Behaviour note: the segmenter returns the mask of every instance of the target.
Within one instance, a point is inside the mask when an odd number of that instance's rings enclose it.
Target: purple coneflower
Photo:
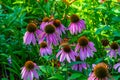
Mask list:
[[[80,37],[78,41],[78,43],[75,49],[75,51],[76,53],[79,49],[79,55],[81,60],[85,60],[87,57],[93,57],[93,52],[96,52],[96,50],[94,46],[94,43],[89,41],[85,36],[81,37]]]
[[[108,80],[109,78],[109,74],[107,65],[104,63],[100,63],[98,64],[94,67],[93,71],[90,75],[88,79],[89,80]]]
[[[120,62],[114,65],[114,69],[117,70],[118,69],[119,74],[120,72]]]
[[[33,80],[34,76],[37,80],[39,77],[39,76],[36,70],[36,69],[40,69],[39,68],[35,63],[31,61],[27,61],[24,66],[23,68],[22,66],[22,70],[21,73],[22,77],[20,77],[24,80],[27,80],[29,78],[31,80]]]
[[[71,34],[75,34],[80,33],[84,28],[85,30],[86,26],[84,20],[80,20],[78,16],[74,14],[70,17],[71,21],[71,22],[68,29],[69,29]]]
[[[40,26],[40,29],[44,31],[45,26],[51,23],[49,18],[47,17],[45,17],[45,19],[44,17]]]
[[[40,55],[43,56],[49,54],[49,55],[52,54],[52,50],[50,46],[49,47],[45,41],[44,41],[40,43]]]
[[[107,49],[109,50],[108,54],[112,59],[112,57],[116,58],[117,56],[117,51],[119,56],[120,54],[120,46],[115,42],[114,42],[109,46],[111,47]]]
[[[36,39],[34,34],[36,34],[37,39],[39,34],[40,36],[41,31],[38,29],[37,28],[36,24],[33,23],[29,23],[27,27],[27,31],[24,35],[23,40],[26,45],[31,43],[32,42],[35,46],[36,42]]]
[[[56,32],[60,34],[61,36],[63,31],[64,35],[65,33],[65,28],[63,24],[61,24],[61,21],[57,19],[53,21],[53,24],[56,28]]]
[[[75,61],[75,57],[77,54],[71,49],[71,47],[68,45],[64,45],[63,48],[57,54],[56,56],[58,58],[58,56],[60,56],[60,62],[63,62],[65,60],[65,57],[69,63],[71,62],[71,59],[72,61]],[[61,56],[60,55],[61,55]]]
[[[45,38],[48,45],[54,44],[55,46],[58,45],[59,41],[60,43],[61,41],[60,35],[56,32],[56,29],[54,25],[50,24],[48,24],[47,26],[46,24],[44,31],[41,35],[41,39],[39,41],[40,44]]]

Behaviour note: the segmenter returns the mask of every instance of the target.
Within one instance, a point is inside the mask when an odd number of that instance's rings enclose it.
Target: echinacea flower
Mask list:
[[[81,60],[84,60],[88,57],[93,57],[93,52],[96,52],[96,50],[94,46],[94,43],[89,41],[87,38],[88,37],[83,36],[79,38],[78,43],[75,49],[75,52],[79,51],[79,55]]]
[[[120,72],[120,62],[114,65],[114,69],[117,70],[118,69],[119,74]]]
[[[85,24],[84,20],[80,20],[78,16],[74,14],[70,17],[71,21],[71,22],[68,28],[69,29],[71,34],[75,34],[79,33],[84,29],[86,28],[86,24]]]
[[[44,17],[46,18],[43,18],[42,23],[40,25],[40,29],[44,31],[45,26],[51,23],[49,18],[48,17]]]
[[[24,66],[23,68],[22,66],[21,76],[22,74],[21,78],[24,80],[29,80],[27,79],[33,80],[34,76],[37,80],[39,77],[39,76],[36,70],[37,68],[39,71],[39,68],[35,63],[31,61],[27,61]]]
[[[97,64],[94,68],[93,71],[90,75],[88,79],[89,80],[109,80],[109,76],[108,67],[105,63],[101,63]]]
[[[30,45],[28,44],[33,43],[34,46],[36,43],[36,39],[34,34],[36,34],[37,39],[38,37],[41,33],[42,32],[38,29],[37,28],[36,24],[34,23],[29,23],[27,27],[27,31],[24,35],[23,40],[26,45]]]
[[[111,47],[106,49],[109,50],[108,54],[112,59],[112,57],[116,58],[117,56],[117,52],[119,56],[120,54],[120,46],[115,42],[114,42],[109,46]]]
[[[44,38],[49,46],[50,45],[52,44],[56,46],[56,44],[57,46],[60,41],[61,43],[61,39],[60,36],[56,31],[56,29],[54,25],[50,24],[49,24],[45,26],[44,32],[42,32],[41,37],[39,40],[39,42],[40,44],[43,40],[44,42]]]
[[[52,54],[52,49],[50,45],[49,47],[45,41],[44,41],[40,43],[40,55],[42,56],[47,55],[50,54],[48,55]]]
[[[85,62],[81,62],[83,63],[79,63],[72,66],[72,70],[74,70],[82,72],[83,69],[87,69],[88,66],[87,65]],[[76,61],[80,61],[80,59],[78,55],[76,58]]]
[[[75,57],[77,54],[73,51],[69,45],[64,45],[62,49],[57,53],[56,57],[58,58],[60,55],[60,62],[63,62],[66,58],[69,63],[72,61],[70,60],[75,61]]]
[[[60,20],[57,19],[53,21],[53,24],[56,28],[57,33],[61,35],[62,35],[62,31],[65,35],[65,28],[63,24],[62,24]]]

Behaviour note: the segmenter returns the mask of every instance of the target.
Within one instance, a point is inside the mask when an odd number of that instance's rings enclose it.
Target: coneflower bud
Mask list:
[[[109,41],[106,39],[102,39],[104,40],[101,40],[102,45],[104,46],[108,46],[109,45]]]
[[[115,50],[118,49],[119,46],[118,45],[116,42],[113,42],[110,46],[111,48]]]
[[[27,27],[27,31],[30,32],[35,32],[37,28],[36,24],[34,23],[29,23]]]
[[[79,21],[80,20],[78,16],[75,14],[74,14],[70,16],[71,22],[75,23]]]

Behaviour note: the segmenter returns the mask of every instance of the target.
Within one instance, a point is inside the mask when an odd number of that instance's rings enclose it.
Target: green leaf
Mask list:
[[[3,78],[0,80],[9,80],[7,78]]]
[[[76,79],[81,77],[83,75],[80,73],[73,73],[70,77],[69,79],[71,80]]]
[[[60,80],[64,80],[63,76],[59,74],[55,74],[55,75],[49,78],[47,78],[51,80],[52,78],[52,80],[55,79]]]
[[[77,64],[82,63],[82,61],[74,61],[76,62],[72,62],[67,65],[70,66]]]

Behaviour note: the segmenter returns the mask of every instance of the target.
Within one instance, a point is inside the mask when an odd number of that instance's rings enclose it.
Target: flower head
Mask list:
[[[71,47],[68,45],[64,45],[63,48],[57,54],[56,56],[58,58],[58,56],[60,56],[60,62],[63,62],[65,60],[65,57],[69,63],[71,62],[71,59],[72,61],[75,61],[75,57],[77,54],[71,49]],[[61,56],[60,55],[61,55]]]
[[[65,28],[63,24],[62,24],[60,20],[57,19],[53,21],[53,24],[56,28],[57,33],[61,35],[63,31],[64,35],[65,33]]]
[[[27,27],[27,32],[24,34],[23,40],[24,42],[27,46],[29,44],[32,42],[34,45],[36,44],[36,38],[35,38],[35,35],[36,35],[37,38],[38,40],[38,36],[41,34],[42,31],[41,30],[37,29],[37,27],[35,23],[29,23]],[[34,35],[35,34],[35,35]]]
[[[49,55],[52,54],[52,50],[50,45],[49,47],[45,41],[44,41],[40,43],[40,55],[43,56],[49,54]]]
[[[37,74],[36,69],[40,69],[39,68],[35,63],[31,61],[27,61],[24,66],[23,68],[22,66],[22,69],[21,73],[22,77],[21,78],[25,80],[28,80],[26,79],[30,78],[30,80],[33,80],[33,75],[37,80],[39,78],[38,73]]]
[[[75,49],[75,52],[79,52],[80,59],[83,60],[84,60],[88,57],[93,57],[93,52],[96,52],[96,50],[94,46],[94,43],[89,41],[87,37],[83,36],[79,38],[78,43]]]
[[[79,33],[84,29],[85,29],[86,26],[84,20],[80,20],[78,16],[74,14],[70,17],[71,21],[71,22],[68,29],[69,29],[71,34],[75,34]]]
[[[111,47],[106,50],[109,50],[108,54],[112,59],[112,57],[116,58],[117,56],[117,52],[119,56],[120,54],[120,46],[115,42],[114,42],[109,46]]]
[[[57,34],[55,26],[51,24],[47,24],[49,25],[46,25],[44,31],[41,35],[41,40],[40,38],[39,43],[40,43],[45,40],[43,39],[46,39],[47,44],[50,45],[52,44],[56,46],[56,44],[57,46],[60,41],[61,43],[61,39],[59,34]]]
[[[105,63],[100,63],[96,65],[95,64],[93,71],[89,77],[88,80],[100,80],[98,79],[104,80],[108,80],[109,76],[108,67]]]

